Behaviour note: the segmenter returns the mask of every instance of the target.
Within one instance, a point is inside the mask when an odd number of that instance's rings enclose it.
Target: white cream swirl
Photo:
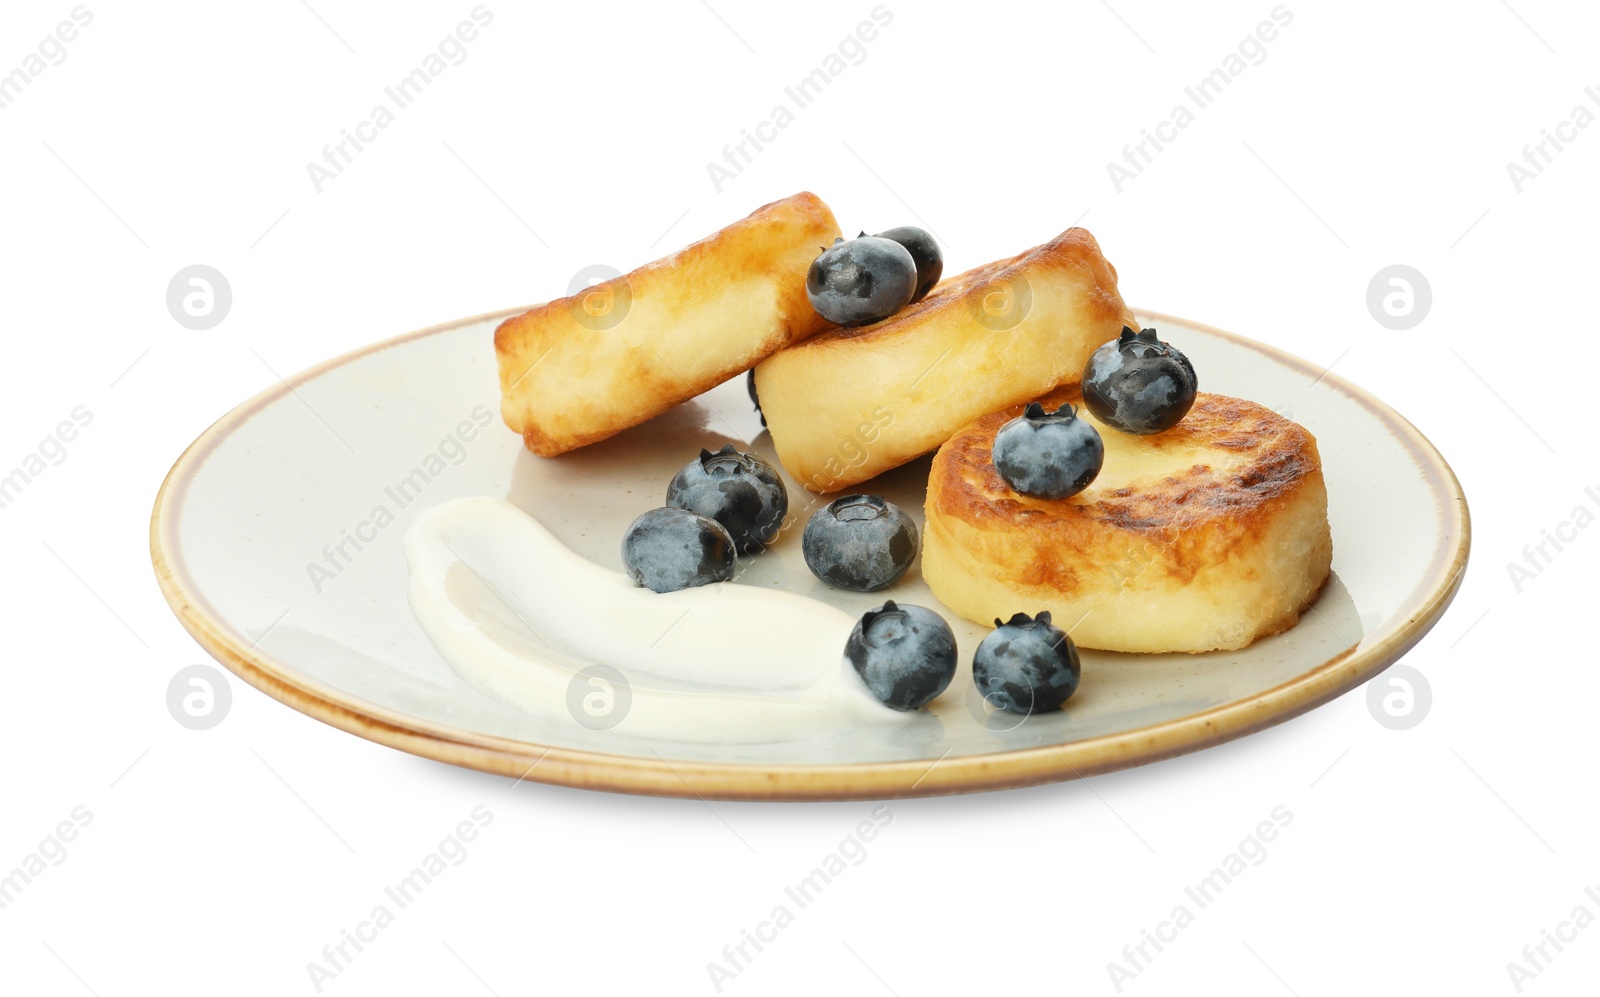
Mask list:
[[[907,722],[908,717],[873,700],[842,655],[855,620],[841,610],[795,594],[727,582],[658,595],[574,553],[534,518],[500,498],[464,498],[424,511],[405,535],[411,609],[439,653],[466,683],[494,699],[527,712],[636,736],[707,743],[757,743],[859,728],[862,724]],[[579,718],[583,704],[599,702],[622,717]],[[593,680],[593,665],[614,668],[626,687]]]

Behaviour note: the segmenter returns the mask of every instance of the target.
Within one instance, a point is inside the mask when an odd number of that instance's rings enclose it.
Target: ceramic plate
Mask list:
[[[1411,647],[1439,618],[1459,587],[1469,548],[1466,502],[1447,463],[1415,428],[1377,399],[1314,365],[1242,337],[1163,315],[1142,316],[1189,353],[1210,391],[1254,399],[1304,424],[1318,439],[1327,482],[1334,549],[1333,577],[1299,626],[1238,652],[1136,656],[1085,650],[1082,687],[1063,712],[1016,723],[991,719],[970,689],[970,655],[986,630],[951,616],[964,661],[927,721],[821,739],[793,739],[754,745],[705,745],[630,737],[522,714],[473,690],[439,657],[408,609],[403,535],[419,510],[462,496],[503,496],[540,519],[580,555],[618,569],[620,536],[636,514],[661,503],[667,481],[698,449],[733,442],[778,461],[738,378],[636,429],[554,460],[536,458],[500,423],[492,331],[508,312],[455,322],[377,344],[306,371],[246,402],[206,431],[175,463],[156,501],[151,528],[152,557],[163,592],[184,625],[208,651],[245,681],[310,716],[368,739],[434,759],[519,778],[612,791],[719,798],[828,799],[944,794],[1063,780],[1154,761],[1248,734],[1312,709],[1372,677]],[[740,579],[739,584],[778,585],[860,614],[885,596],[828,590],[804,566],[797,534],[817,500],[790,480],[792,526]],[[871,486],[921,519],[927,457],[877,479]],[[888,595],[898,600],[939,607],[914,568]]]

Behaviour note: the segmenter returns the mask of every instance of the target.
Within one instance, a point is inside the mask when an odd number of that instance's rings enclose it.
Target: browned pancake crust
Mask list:
[[[589,329],[573,319],[574,296],[556,299],[503,322],[494,335],[502,397],[502,415],[508,426],[521,434],[529,451],[549,457],[613,436],[698,395],[825,326],[807,300],[803,277],[810,260],[839,232],[831,210],[816,194],[804,192],[757,208],[750,215],[670,255],[583,291],[583,295],[631,296],[634,308],[627,330],[651,321],[640,315],[647,303],[654,309],[651,337],[641,342],[618,346],[619,336]],[[694,321],[675,321],[695,306],[715,301],[725,288],[766,282],[774,289],[775,313],[758,316],[732,341],[706,343],[687,358],[682,350],[697,339]],[[587,384],[587,391],[573,394],[573,383]]]
[[[1174,429],[1143,439],[1141,445],[1155,449],[1201,447],[1229,455],[1230,468],[1223,473],[1201,459],[1184,473],[1133,488],[1086,492],[1065,500],[1039,500],[1015,493],[1000,477],[992,461],[992,444],[998,428],[1022,412],[1022,405],[983,417],[956,434],[936,455],[930,477],[929,508],[981,531],[1028,532],[1033,556],[1027,564],[1011,564],[1007,575],[1021,584],[1047,586],[1068,596],[1080,589],[1076,568],[1082,554],[1108,548],[1106,530],[1119,531],[1132,545],[1151,545],[1148,566],[1187,584],[1203,567],[1227,560],[1238,548],[1256,544],[1272,519],[1273,502],[1320,473],[1320,457],[1313,436],[1301,426],[1256,403],[1226,396],[1201,393],[1187,416]],[[1081,400],[1077,387],[1059,389],[1043,400],[1047,409]]]
[[[1000,286],[1025,278],[1033,268],[1088,268],[1094,280],[1088,297],[1097,317],[1132,322],[1132,316],[1117,291],[1117,274],[1089,230],[1073,227],[1048,242],[1007,259],[995,260],[941,281],[923,299],[901,309],[888,319],[860,327],[829,326],[793,349],[824,349],[842,342],[868,347],[876,342],[916,330],[943,309],[974,307],[972,293],[986,294],[990,285]]]

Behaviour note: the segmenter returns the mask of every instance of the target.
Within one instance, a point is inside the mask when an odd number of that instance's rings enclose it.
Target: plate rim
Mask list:
[[[300,712],[340,730],[414,755],[525,781],[651,796],[770,801],[887,799],[997,790],[1075,779],[1141,765],[1214,746],[1289,720],[1337,697],[1380,673],[1418,642],[1443,615],[1462,585],[1470,550],[1471,525],[1466,496],[1446,459],[1416,427],[1380,399],[1341,377],[1281,349],[1220,328],[1155,311],[1132,309],[1141,318],[1191,327],[1257,351],[1290,368],[1312,374],[1372,412],[1410,452],[1430,485],[1442,521],[1456,530],[1453,549],[1442,536],[1424,576],[1393,616],[1406,618],[1369,647],[1348,647],[1305,673],[1256,694],[1174,720],[1078,741],[933,760],[775,765],[758,763],[673,760],[551,746],[448,727],[372,704],[283,666],[254,644],[245,644],[198,593],[185,588],[180,548],[174,529],[189,484],[218,446],[257,411],[331,370],[404,343],[523,313],[529,305],[453,320],[364,345],[286,377],[223,414],[184,449],[164,477],[152,509],[149,531],[152,564],[161,593],[180,622],[205,651],[246,683]]]

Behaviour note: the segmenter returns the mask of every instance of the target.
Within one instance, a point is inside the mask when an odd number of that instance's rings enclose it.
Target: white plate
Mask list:
[[[1131,655],[1084,651],[1082,686],[1064,711],[1020,724],[990,722],[970,690],[969,655],[986,630],[949,615],[965,659],[951,687],[918,722],[837,737],[747,745],[688,744],[627,737],[519,713],[472,690],[441,660],[409,611],[402,538],[417,510],[462,496],[504,496],[536,516],[581,555],[618,569],[621,531],[641,511],[661,504],[667,482],[699,449],[734,442],[777,461],[739,377],[641,427],[554,460],[535,457],[500,423],[492,333],[507,311],[424,330],[324,363],[245,403],[207,430],[176,462],[156,502],[150,538],[157,575],[173,609],[202,645],[245,680],[301,711],[361,736],[427,757],[531,780],[632,792],[725,798],[826,799],[937,794],[1060,780],[1152,761],[1227,740],[1293,717],[1361,683],[1403,654],[1438,620],[1460,583],[1470,539],[1466,502],[1446,462],[1412,426],[1372,396],[1304,361],[1234,335],[1163,315],[1141,316],[1188,352],[1210,391],[1254,399],[1300,422],[1316,435],[1324,464],[1334,545],[1333,578],[1299,626],[1240,651],[1193,655]],[[890,593],[862,594],[833,591],[812,578],[800,555],[797,528],[818,501],[789,479],[792,525],[739,583],[780,585],[858,614],[888,598],[942,609],[914,568]],[[921,517],[927,458],[864,485]]]

